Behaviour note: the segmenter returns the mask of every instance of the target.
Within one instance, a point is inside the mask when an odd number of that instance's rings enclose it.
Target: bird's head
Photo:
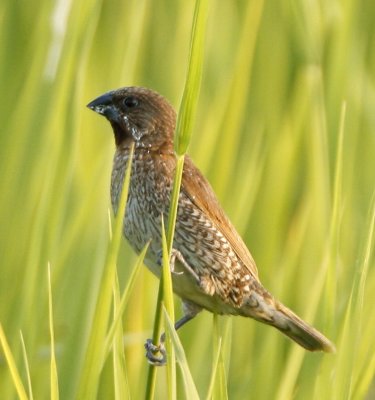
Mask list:
[[[172,144],[176,120],[176,114],[173,108],[164,97],[149,89],[138,87],[125,87],[120,89],[108,92],[100,96],[88,104],[87,107],[107,118],[111,124],[113,129],[117,146],[128,146],[134,141],[136,147],[151,148],[156,148]]]

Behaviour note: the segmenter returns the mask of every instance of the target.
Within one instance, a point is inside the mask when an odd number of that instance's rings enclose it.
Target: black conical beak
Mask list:
[[[103,115],[107,116],[110,109],[113,109],[113,92],[108,92],[104,94],[95,99],[88,104],[87,103],[87,107],[96,112],[102,115]]]
[[[118,123],[121,120],[119,111],[114,103],[114,91],[108,92],[100,96],[88,104],[87,103],[87,107],[101,115],[105,116],[110,122],[114,122]]]

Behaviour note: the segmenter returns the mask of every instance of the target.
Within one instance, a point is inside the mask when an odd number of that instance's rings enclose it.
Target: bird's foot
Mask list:
[[[176,259],[181,263],[186,270],[188,272],[193,276],[198,283],[200,282],[200,279],[198,275],[193,269],[187,262],[183,256],[181,252],[175,249],[172,249],[172,251],[170,261],[171,271],[174,272],[174,268]],[[184,272],[182,271],[179,273],[181,274]]]
[[[175,269],[175,265],[176,259],[178,260],[185,269],[186,271],[190,273],[197,282],[199,285],[200,283],[200,277],[187,262],[183,256],[181,252],[176,249],[172,249],[170,260],[170,272],[176,275],[181,275],[185,272],[183,271],[176,271]],[[158,255],[158,264],[162,266],[162,251],[160,251]]]
[[[153,344],[152,339],[147,339],[146,343],[145,344],[146,353],[146,357],[148,361],[151,365],[158,366],[164,366],[166,363],[166,351],[163,342],[162,342],[158,345]]]

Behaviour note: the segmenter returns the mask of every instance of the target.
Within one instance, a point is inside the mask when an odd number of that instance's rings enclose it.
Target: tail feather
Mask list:
[[[264,293],[261,295],[253,293],[251,297],[246,304],[241,310],[240,313],[245,316],[251,317],[259,321],[274,327],[304,348],[310,351],[314,351],[335,352],[336,350],[332,342],[317,330],[305,322],[294,313],[267,293],[269,297],[265,302]]]
[[[305,322],[289,309],[280,303],[278,302],[272,325],[284,334],[309,351],[323,351],[332,353],[336,351],[335,347],[332,342],[317,330]]]

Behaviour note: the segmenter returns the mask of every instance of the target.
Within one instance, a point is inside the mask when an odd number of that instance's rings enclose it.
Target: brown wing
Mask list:
[[[255,262],[252,257],[248,249],[240,236],[224,212],[216,197],[215,193],[206,179],[194,164],[190,158],[186,155],[184,166],[181,189],[200,210],[212,220],[218,229],[227,239],[236,254],[254,277],[258,280],[258,274]]]

